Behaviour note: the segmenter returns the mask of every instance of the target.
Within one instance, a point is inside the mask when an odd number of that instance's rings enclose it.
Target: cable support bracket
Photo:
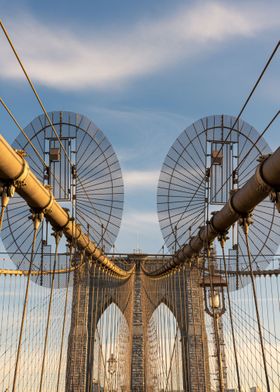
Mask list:
[[[233,198],[234,194],[239,190],[237,189],[233,189],[231,190],[230,191],[230,196],[228,201],[228,205],[230,210],[233,215],[242,215],[242,213],[235,208],[233,204]]]
[[[225,232],[219,233],[217,238],[220,243],[222,248],[224,248],[224,246],[226,242],[230,237],[228,235],[228,230],[223,231]]]
[[[262,173],[262,167],[264,163],[271,155],[272,154],[268,154],[266,155],[262,155],[257,159],[260,163],[257,168],[256,171],[256,179],[258,183],[258,188],[260,191],[264,191],[269,192],[269,195],[271,202],[275,203],[276,208],[279,213],[280,213],[280,193],[279,189],[272,188],[264,179]]]
[[[42,211],[38,211],[31,209],[30,208],[31,216],[29,216],[29,220],[30,218],[33,222],[35,232],[36,231],[38,231],[40,225],[44,218],[44,213]]]
[[[45,214],[50,213],[52,212],[52,208],[54,201],[54,197],[52,192],[51,191],[51,186],[47,185],[45,185],[45,187],[48,191],[49,190],[50,197],[49,201],[46,206],[42,208],[42,212]]]
[[[258,185],[257,190],[261,192],[265,192],[269,193],[270,192],[272,187],[264,180],[262,172],[262,168],[265,161],[269,158],[271,154],[266,154],[268,155],[262,155],[256,160],[261,163],[257,166],[255,174]]]
[[[22,158],[22,163],[23,165],[21,173],[14,179],[13,180],[13,186],[18,189],[23,187],[26,185],[25,180],[29,174],[30,169],[28,163],[24,158],[26,155],[25,151],[21,150],[15,150],[18,155]]]

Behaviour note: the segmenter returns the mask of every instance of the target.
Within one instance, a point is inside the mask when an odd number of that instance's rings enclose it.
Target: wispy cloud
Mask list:
[[[129,211],[125,211],[124,214],[120,232],[116,245],[116,249],[118,252],[125,251],[123,252],[132,251],[132,249],[129,249],[127,245],[131,246],[132,243],[133,248],[140,248],[146,252],[157,252],[161,247],[163,243],[162,235],[161,234],[156,211],[146,210],[140,210],[130,209]],[[144,243],[146,247],[142,248]]]
[[[165,16],[155,21],[147,20],[139,21],[138,25],[125,27],[120,31],[111,30],[104,37],[90,27],[85,35],[74,32],[70,28],[47,24],[43,24],[30,15],[19,15],[12,20],[6,21],[17,48],[34,80],[43,84],[60,89],[104,88],[121,85],[131,78],[149,74],[187,58],[188,60],[213,47],[234,38],[251,37],[266,30],[272,29],[280,26],[279,11],[275,6],[268,7],[264,4],[256,4],[253,8],[240,3],[235,6],[217,2],[201,2],[198,4],[178,9],[170,16]],[[1,78],[20,79],[22,75],[14,59],[8,53],[8,47],[1,42]]]
[[[155,170],[147,171],[141,171],[133,170],[131,171],[124,171],[123,174],[124,182],[127,189],[130,190],[137,188],[142,188],[140,189],[147,188],[156,187],[157,185],[158,180],[160,172]]]

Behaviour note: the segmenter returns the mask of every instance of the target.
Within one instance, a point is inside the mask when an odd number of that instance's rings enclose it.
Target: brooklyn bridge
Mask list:
[[[263,132],[259,132],[241,118],[249,97],[238,116],[213,115],[202,118],[187,126],[174,142],[164,160],[158,182],[157,199],[158,218],[165,245],[159,253],[152,254],[136,249],[132,252],[118,254],[114,245],[120,226],[123,208],[124,185],[117,155],[104,133],[88,118],[78,113],[63,111],[47,112],[3,25],[1,26],[43,111],[25,128],[21,127],[1,97],[1,103],[21,132],[11,145],[0,135],[1,236],[5,250],[1,254],[0,277],[0,383],[2,391],[34,392],[153,391],[223,392],[230,391],[280,391],[280,287],[279,276],[280,214],[280,147],[273,153],[263,137],[278,112]],[[264,71],[279,47],[279,42]]]

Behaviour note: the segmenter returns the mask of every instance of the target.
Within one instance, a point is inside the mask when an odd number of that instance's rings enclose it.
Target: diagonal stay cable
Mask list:
[[[273,50],[270,56],[262,70],[258,78],[250,92],[239,113],[229,131],[224,141],[225,142],[228,140],[235,126],[238,122],[245,109],[263,77],[269,66],[271,62],[279,48],[280,44],[280,40],[279,40]],[[219,154],[222,150],[223,146],[221,146],[219,152]],[[213,162],[211,162],[210,169],[212,168],[213,164]]]
[[[244,111],[253,95],[269,66],[271,62],[279,48],[280,44],[280,41],[278,41],[275,47],[266,63],[261,72],[258,78],[250,92],[241,109],[235,120],[228,133],[224,141],[225,142],[228,140],[234,128],[235,127]],[[265,129],[261,135],[263,135],[271,125],[278,115],[279,111],[273,118]],[[175,235],[174,230],[172,226],[172,230],[168,237],[169,238],[171,234]],[[211,162],[210,169],[210,171],[213,165],[213,162]],[[221,146],[219,152],[221,152],[223,147],[224,146]],[[226,184],[224,183],[221,187],[220,190]],[[187,209],[190,203],[191,202],[189,202],[186,208]],[[195,197],[196,193],[196,191],[194,195]],[[228,180],[227,178],[226,183]],[[185,212],[184,210],[183,215]]]
[[[247,158],[251,152],[257,145],[257,144],[259,141],[261,139],[271,126],[278,117],[280,113],[280,110],[278,110],[274,116],[272,118],[267,125],[259,135],[255,142],[253,143],[248,151],[244,156],[242,159],[235,168],[234,171],[238,172],[237,171],[238,169],[241,165]],[[227,178],[216,192],[214,196],[215,197],[223,188],[229,180],[230,179],[232,175],[231,175],[227,177]]]
[[[72,167],[72,163],[70,158],[55,128],[49,115],[46,110],[42,101],[36,89],[21,60],[9,35],[9,34],[3,23],[1,19],[0,20],[0,26],[5,35],[8,42],[26,78],[34,94],[50,125],[53,131],[56,136],[59,143],[71,167]],[[85,189],[82,184],[82,183],[77,174],[77,178],[81,184],[82,187],[91,205],[91,207],[95,209]],[[95,212],[101,223],[102,221],[99,215]]]
[[[45,168],[49,168],[48,167],[41,155],[35,146],[32,141],[26,133],[22,127],[19,123],[9,107],[7,105],[1,97],[0,98],[0,102],[3,107],[6,111],[17,127],[24,136],[32,148],[42,164]],[[60,182],[53,172],[52,172],[49,167],[50,172],[54,178],[60,188],[62,189]]]
[[[5,35],[8,42],[20,66],[37,100],[47,119],[53,131],[56,136],[61,147],[71,167],[73,165],[72,164],[69,156],[63,144],[60,139],[58,134],[44,106],[42,101],[39,96],[36,89],[23,64],[23,63],[20,58],[6,29],[1,19],[0,20],[0,26]]]

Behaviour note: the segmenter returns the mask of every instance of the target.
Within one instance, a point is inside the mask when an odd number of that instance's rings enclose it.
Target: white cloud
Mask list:
[[[133,251],[140,248],[146,252],[150,252],[154,253],[159,251],[163,243],[162,235],[161,235],[156,211],[131,209],[128,211],[124,211],[124,214],[120,232],[116,244],[116,252],[126,252]]]
[[[279,9],[258,4],[253,7],[240,4],[233,6],[227,4],[215,2],[202,2],[196,5],[185,7],[178,10],[172,15],[155,21],[147,20],[140,22],[135,26],[127,27],[121,31],[110,31],[104,37],[94,30],[88,31],[86,36],[80,35],[69,28],[44,24],[37,21],[30,15],[19,15],[7,21],[7,25],[16,46],[33,80],[52,87],[63,89],[100,88],[116,86],[122,84],[131,78],[151,73],[162,68],[186,58],[190,59],[194,56],[207,50],[214,45],[220,44],[233,38],[249,37],[280,26]],[[15,60],[9,53],[8,46],[1,42],[1,78],[19,79],[23,76]]]
[[[140,189],[154,187],[156,188],[158,181],[159,175],[159,171],[139,171],[134,170],[130,171],[124,171],[123,173],[124,183],[127,190],[129,190],[137,188],[142,188]]]
[[[129,213],[125,214],[124,215],[124,220],[129,227],[132,228],[139,228],[140,226],[147,227],[147,225],[158,225],[158,221],[157,214],[156,212],[144,211],[139,211],[141,212],[135,211],[130,211]]]

